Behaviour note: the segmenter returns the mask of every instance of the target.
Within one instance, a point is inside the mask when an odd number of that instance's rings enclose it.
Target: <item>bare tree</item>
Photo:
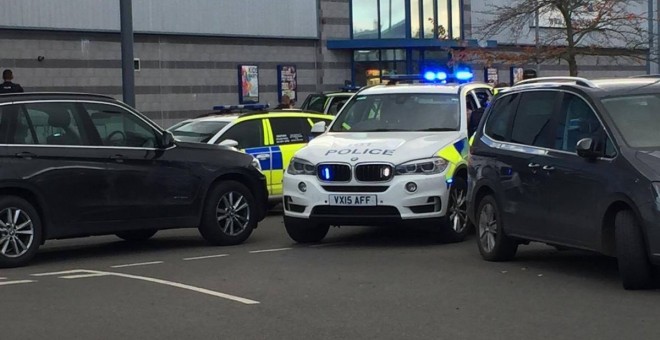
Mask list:
[[[577,56],[607,56],[616,58],[623,57],[645,62],[649,57],[648,49],[652,33],[648,31],[648,13],[635,13],[634,9],[640,9],[647,2],[640,0],[513,0],[504,5],[490,5],[490,9],[485,13],[492,18],[476,28],[486,39],[501,34],[508,34],[516,40],[523,36],[532,33],[530,28],[535,22],[536,15],[548,21],[548,25],[539,29],[539,46],[528,46],[510,51],[487,51],[483,49],[472,49],[471,54],[477,58],[487,62],[496,60],[521,63],[540,62],[551,60],[565,60],[568,64],[570,75],[577,76],[578,72]]]

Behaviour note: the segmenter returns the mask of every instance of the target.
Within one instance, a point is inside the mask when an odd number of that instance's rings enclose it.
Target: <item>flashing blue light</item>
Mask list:
[[[459,71],[457,72],[456,72],[455,76],[457,80],[463,80],[463,81],[467,80],[471,80],[473,77],[473,73],[469,71]]]
[[[453,182],[453,178],[450,178],[446,180],[447,184],[452,184]]]
[[[242,105],[223,105],[215,106],[214,105],[213,110],[239,110],[243,109],[248,110],[262,110],[268,108],[269,108],[269,104],[244,104]]]
[[[319,173],[321,178],[322,179],[326,181],[331,181],[332,179],[332,174],[329,166],[322,166],[318,168],[320,169]]]
[[[442,81],[447,79],[447,73],[443,72],[437,72],[436,75],[436,79]]]
[[[426,79],[428,81],[435,81],[437,76],[436,73],[432,72],[433,71],[429,71],[424,74],[424,79]]]

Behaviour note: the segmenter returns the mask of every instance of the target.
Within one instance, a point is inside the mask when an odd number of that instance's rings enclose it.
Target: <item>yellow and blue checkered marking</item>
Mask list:
[[[279,146],[272,146],[270,147],[263,147],[249,148],[245,149],[245,152],[257,158],[263,171],[274,170],[284,170],[283,159],[281,150]],[[258,158],[257,156],[262,154],[267,154],[270,156],[266,158]]]

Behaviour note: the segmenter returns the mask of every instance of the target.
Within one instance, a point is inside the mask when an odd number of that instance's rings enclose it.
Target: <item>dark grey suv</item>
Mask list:
[[[625,289],[647,288],[651,285],[654,266],[660,264],[660,78],[615,79],[590,81],[582,78],[560,78],[530,79],[500,93],[484,115],[473,139],[469,164],[468,212],[478,231],[477,243],[483,258],[490,261],[512,260],[520,244],[537,241],[557,246],[585,249],[617,257]]]
[[[244,242],[266,213],[267,201],[266,181],[254,157],[227,147],[175,141],[171,133],[164,131],[140,113],[113,98],[86,94],[23,93],[0,95],[0,267],[13,267],[27,264],[45,240],[109,234],[131,241],[145,241],[161,229],[191,227],[198,227],[204,238],[212,244],[229,245]]]

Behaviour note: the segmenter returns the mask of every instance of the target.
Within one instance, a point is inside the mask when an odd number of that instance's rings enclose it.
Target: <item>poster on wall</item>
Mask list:
[[[523,76],[524,74],[524,69],[520,67],[511,67],[511,85],[513,85],[520,81],[521,81],[525,78]]]
[[[259,91],[258,70],[258,66],[254,65],[239,65],[238,69],[239,87],[239,104],[259,103]]]
[[[283,96],[288,96],[292,101],[297,101],[297,71],[295,65],[278,65],[278,100],[281,104]]]
[[[489,85],[494,86],[499,83],[498,74],[498,70],[497,68],[487,67],[484,71],[484,78]]]

